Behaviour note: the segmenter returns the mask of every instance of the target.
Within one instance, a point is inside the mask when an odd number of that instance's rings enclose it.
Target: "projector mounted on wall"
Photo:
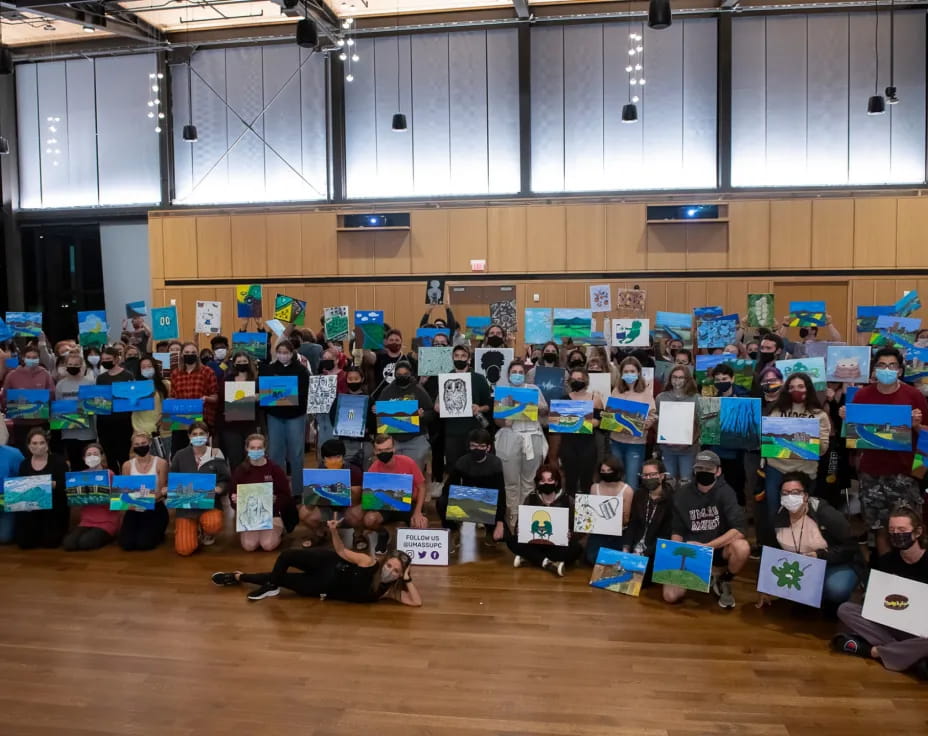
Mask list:
[[[364,214],[347,214],[340,216],[338,231],[350,231],[375,229],[384,230],[408,230],[410,226],[410,213],[366,213]]]
[[[688,222],[728,222],[728,207],[725,203],[721,205],[713,204],[684,204],[682,205],[661,205],[647,206],[647,223],[654,224]]]

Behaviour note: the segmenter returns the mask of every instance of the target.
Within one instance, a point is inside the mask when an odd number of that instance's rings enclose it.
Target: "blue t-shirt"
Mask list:
[[[6,446],[0,446],[0,481],[10,477],[14,477],[18,476],[20,467],[25,458],[19,450],[14,447]]]

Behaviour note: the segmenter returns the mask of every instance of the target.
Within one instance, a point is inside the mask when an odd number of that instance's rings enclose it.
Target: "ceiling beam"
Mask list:
[[[513,0],[513,4],[517,17],[521,20],[528,20],[531,16],[528,0]]]
[[[51,5],[41,0],[0,0],[0,11],[26,11],[51,20],[58,20],[82,26],[86,25],[126,38],[147,43],[168,44],[167,38],[159,29],[125,10],[109,10],[100,2],[82,2],[79,9],[67,4]]]

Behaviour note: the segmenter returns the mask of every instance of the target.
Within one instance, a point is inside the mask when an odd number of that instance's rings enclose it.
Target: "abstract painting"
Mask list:
[[[697,321],[697,343],[700,348],[723,348],[736,342],[737,334],[739,327],[739,315],[733,314],[710,319],[701,319]]]
[[[658,311],[656,315],[653,335],[655,340],[661,339],[681,341],[685,347],[692,347],[692,324],[693,316],[689,313],[675,313]]]
[[[795,553],[777,548],[763,546],[758,571],[757,591],[766,594],[816,608],[820,608],[821,604],[827,563],[824,559]]]
[[[147,316],[148,312],[145,301],[133,301],[135,302],[130,302],[125,305],[126,318],[129,319]]]
[[[3,483],[3,512],[27,512],[53,509],[52,488],[52,475],[35,475],[31,476],[6,478]]]
[[[196,334],[214,335],[221,333],[222,302],[216,301],[198,301],[196,302],[195,319],[195,330]]]
[[[517,330],[516,302],[513,298],[512,300],[503,300],[490,303],[489,308],[491,322],[500,325],[504,330],[507,335],[513,335]]]
[[[163,421],[169,424],[171,430],[188,430],[191,424],[198,421],[203,421],[203,399],[164,399],[162,406],[162,415]]]
[[[142,511],[155,510],[155,494],[157,487],[157,475],[123,476],[116,475],[112,480],[109,507],[111,511]]]
[[[112,409],[113,413],[118,413],[154,410],[154,384],[152,380],[115,383],[111,385],[113,402]]]
[[[448,521],[471,522],[491,525],[495,525],[499,493],[497,489],[482,488],[456,485],[450,485],[449,490],[449,496],[446,517]]]
[[[761,417],[761,398],[752,398],[721,397],[720,404],[719,422],[720,426],[720,445],[732,449],[756,450],[760,447]]]
[[[652,581],[656,583],[678,586],[683,588],[700,592],[709,592],[714,549],[704,545],[689,544],[660,538],[657,541],[652,574]]]
[[[577,493],[575,497],[574,506],[574,531],[586,534],[599,534],[611,536],[622,536],[623,500],[622,495],[614,496],[606,496]]]
[[[225,421],[230,422],[253,421],[255,417],[257,398],[255,381],[229,381],[224,383],[225,415]]]
[[[320,506],[343,507],[351,506],[351,493],[350,470],[346,469],[303,469],[303,475],[302,504],[308,506]]]
[[[524,312],[525,318],[525,342],[530,345],[541,345],[553,339],[553,316],[551,308],[526,308]]]
[[[418,351],[418,376],[436,376],[442,373],[450,373],[454,370],[452,355],[454,347],[448,346],[427,347],[420,347]]]
[[[237,317],[240,319],[255,319],[263,317],[262,300],[262,288],[260,284],[253,284],[251,285],[237,285],[235,288],[236,295]]]
[[[564,507],[520,505],[518,509],[518,539],[519,543],[556,546],[568,546],[570,535],[569,509]]]
[[[156,307],[151,309],[152,329],[152,340],[156,342],[179,339],[179,326],[176,306],[167,306],[165,307]]]
[[[591,586],[636,597],[639,595],[649,561],[648,557],[622,552],[605,547],[600,547],[590,581]]]
[[[928,637],[928,584],[871,569],[862,611],[863,618],[907,633],[917,637]]]
[[[298,387],[298,380],[296,375],[279,375],[275,376],[259,376],[258,381],[259,406],[266,407],[294,407],[299,406]]]
[[[7,326],[13,333],[17,337],[39,337],[42,331],[42,312],[6,312],[6,319]]]
[[[827,308],[825,301],[790,301],[788,324],[793,327],[814,326],[824,326],[826,319]]]
[[[65,399],[63,400],[52,400],[50,403],[50,429],[55,430],[64,430],[87,429],[90,427],[90,417],[82,413],[79,408],[79,403],[77,399]]]
[[[339,394],[337,400],[335,434],[340,437],[364,438],[365,434],[369,397],[365,395]]]
[[[660,405],[657,429],[657,442],[661,444],[684,445],[691,445],[694,440],[696,403],[691,401],[663,401]]]
[[[355,338],[356,347],[364,349],[375,350],[383,348],[385,334],[384,319],[384,312],[376,310],[356,310],[354,314]]]
[[[486,331],[492,322],[490,316],[467,316],[465,319],[465,337],[469,340],[473,341],[482,339]]]
[[[611,339],[611,347],[650,347],[650,320],[645,318],[618,318],[612,320]]]
[[[553,400],[562,398],[565,394],[566,390],[566,372],[563,368],[549,367],[536,367],[534,375],[534,384],[538,387],[548,404]]]
[[[611,294],[611,289],[609,285],[592,285],[589,287],[591,312],[608,312],[612,311]]]
[[[783,374],[784,387],[788,385],[789,380],[791,376],[797,373],[804,373],[808,375],[811,380],[816,391],[825,391],[827,387],[825,358],[806,358],[776,361],[775,365]]]
[[[334,307],[325,307],[323,311],[324,323],[324,333],[327,340],[336,341],[341,341],[349,339],[349,329],[348,306],[336,306]]]
[[[110,473],[106,470],[70,472],[65,475],[68,506],[97,505],[109,504],[111,492],[110,483]]]
[[[762,422],[761,456],[767,458],[802,460],[818,460],[820,453],[820,424],[817,418],[809,418],[774,416],[764,416]]]
[[[244,352],[257,361],[263,361],[267,358],[268,350],[268,334],[265,332],[234,332],[232,336],[232,352],[240,351]]]
[[[645,313],[646,307],[647,291],[636,288],[632,289],[618,288],[616,294],[616,301],[615,308],[633,311],[637,313]]]
[[[910,290],[893,305],[893,314],[900,317],[907,317],[914,312],[921,308],[921,304],[918,293],[914,290]]]
[[[275,301],[274,317],[279,320],[290,323],[295,326],[302,326],[305,324],[306,308],[307,305],[305,301],[282,294],[276,294]]]
[[[591,435],[593,431],[592,423],[594,416],[593,401],[557,399],[550,403],[549,418],[549,431],[554,433],[583,434]]]
[[[498,386],[494,392],[494,402],[493,415],[495,419],[507,419],[513,421],[538,421],[539,390],[534,387],[514,387]]]
[[[761,327],[768,328],[773,328],[775,323],[774,302],[774,295],[770,293],[763,293],[761,294],[748,294],[747,301],[747,314],[748,326],[757,328]]]
[[[273,528],[274,508],[273,482],[261,482],[260,483],[240,484],[235,488],[236,498],[236,532],[253,531],[265,531]]]
[[[471,373],[450,373],[439,375],[439,414],[441,419],[452,418],[468,418],[473,416]]]
[[[216,475],[208,473],[168,473],[166,508],[172,509],[189,509],[207,510],[215,508]]]
[[[111,386],[103,385],[82,385],[78,387],[78,395],[79,411],[88,415],[112,415],[113,398]]]
[[[106,318],[106,314],[104,310],[92,310],[88,311],[78,311],[78,318],[79,344],[84,347],[100,347],[106,344],[108,340],[108,326]]]
[[[319,414],[329,412],[333,403],[335,402],[337,394],[337,375],[322,375],[320,376],[310,376],[309,381],[307,403],[307,414]]]
[[[866,383],[870,374],[870,363],[871,349],[867,346],[829,345],[826,354],[826,381],[831,382],[858,383]]]
[[[7,408],[6,416],[10,419],[48,419],[50,412],[50,391],[46,389],[15,389],[11,388],[6,390]]]
[[[699,442],[703,445],[719,445],[721,440],[720,419],[720,397],[714,397],[698,396],[696,404],[697,417],[700,430]]]
[[[849,449],[864,450],[879,450],[903,452],[912,452],[912,408],[908,405],[868,404],[846,403],[846,445]]]
[[[420,427],[418,411],[419,405],[418,400],[388,400],[375,402],[374,411],[376,416],[377,434],[418,434]]]
[[[606,401],[605,407],[601,414],[601,418],[599,428],[605,431],[616,432],[634,438],[643,438],[645,431],[645,424],[649,411],[649,405],[645,403],[632,401],[609,396]]]
[[[508,367],[514,357],[514,348],[477,348],[474,352],[474,372],[484,376],[492,386],[500,383],[504,385],[508,384]]]
[[[409,512],[412,508],[412,476],[407,474],[377,473],[365,472],[363,476],[362,491],[362,509],[367,510],[383,510]]]
[[[885,315],[890,315],[894,314],[894,309],[893,305],[879,306],[875,305],[873,306],[857,306],[856,311],[856,330],[858,333],[873,332],[876,328],[876,322],[878,317]]]
[[[592,313],[590,309],[553,308],[553,338],[556,340],[586,338],[590,337],[591,331]]]
[[[709,320],[722,317],[724,312],[722,306],[705,306],[703,307],[696,307],[693,311],[694,315],[697,320]]]

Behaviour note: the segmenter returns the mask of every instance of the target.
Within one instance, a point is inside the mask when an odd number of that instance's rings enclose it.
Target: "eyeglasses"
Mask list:
[[[639,474],[642,479],[647,479],[660,478],[662,474],[655,472],[650,473],[643,473]]]
[[[790,490],[781,490],[781,496],[788,496],[786,495],[795,496],[802,496],[806,492],[802,489],[792,489]]]
[[[899,368],[899,364],[894,362],[892,363],[877,362],[874,368],[881,369],[887,369],[898,370]]]

